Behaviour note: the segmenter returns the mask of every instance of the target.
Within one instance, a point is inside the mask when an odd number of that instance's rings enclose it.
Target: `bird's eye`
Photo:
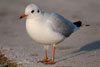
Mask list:
[[[34,10],[32,10],[31,13],[34,13]]]
[[[37,10],[38,13],[41,11]]]

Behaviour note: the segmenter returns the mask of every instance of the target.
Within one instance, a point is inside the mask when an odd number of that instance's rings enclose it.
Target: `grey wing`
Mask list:
[[[55,21],[53,23],[53,27],[54,31],[58,32],[59,33],[60,33],[66,37],[68,37],[72,32],[73,34],[73,32],[75,28],[74,24],[60,15],[58,14],[57,13],[54,19]]]

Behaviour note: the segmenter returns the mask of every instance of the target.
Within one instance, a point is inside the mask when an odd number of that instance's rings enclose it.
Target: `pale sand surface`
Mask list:
[[[8,57],[19,63],[23,65],[23,67],[100,67],[100,0],[0,0],[0,48],[2,52],[3,53]],[[34,42],[28,35],[25,28],[25,19],[19,20],[20,15],[24,13],[24,10],[26,6],[33,2],[39,5],[42,9],[46,11],[50,11],[59,13],[65,17],[72,21],[76,21],[79,20],[83,21],[83,24],[89,24],[92,26],[86,27],[84,26],[79,30],[71,35],[68,39],[67,37],[66,40],[58,45],[56,49],[56,59],[55,57],[56,64],[52,65],[46,65],[39,63],[37,63],[38,60],[43,58],[43,49],[42,45],[40,45]],[[51,50],[49,47],[48,56],[50,57],[52,56],[51,51]]]

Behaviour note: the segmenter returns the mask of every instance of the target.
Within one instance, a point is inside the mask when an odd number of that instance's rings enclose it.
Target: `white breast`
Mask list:
[[[36,20],[33,20],[29,19],[28,21],[27,19],[26,25],[26,29],[31,38],[36,41],[42,44],[47,45],[45,44],[50,44],[57,43],[63,40],[64,40],[64,36],[61,35],[61,34],[54,31],[53,31],[51,26],[49,22],[45,23],[44,23],[41,21],[42,22],[38,21],[36,23]]]

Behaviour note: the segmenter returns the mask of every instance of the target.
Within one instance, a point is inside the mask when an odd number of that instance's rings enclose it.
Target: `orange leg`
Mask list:
[[[45,63],[46,64],[54,64],[56,62],[54,62],[55,50],[55,45],[53,45],[52,49],[53,53],[52,60]]]
[[[45,48],[45,58],[43,60],[37,61],[43,63],[48,62],[47,52],[47,48]]]

